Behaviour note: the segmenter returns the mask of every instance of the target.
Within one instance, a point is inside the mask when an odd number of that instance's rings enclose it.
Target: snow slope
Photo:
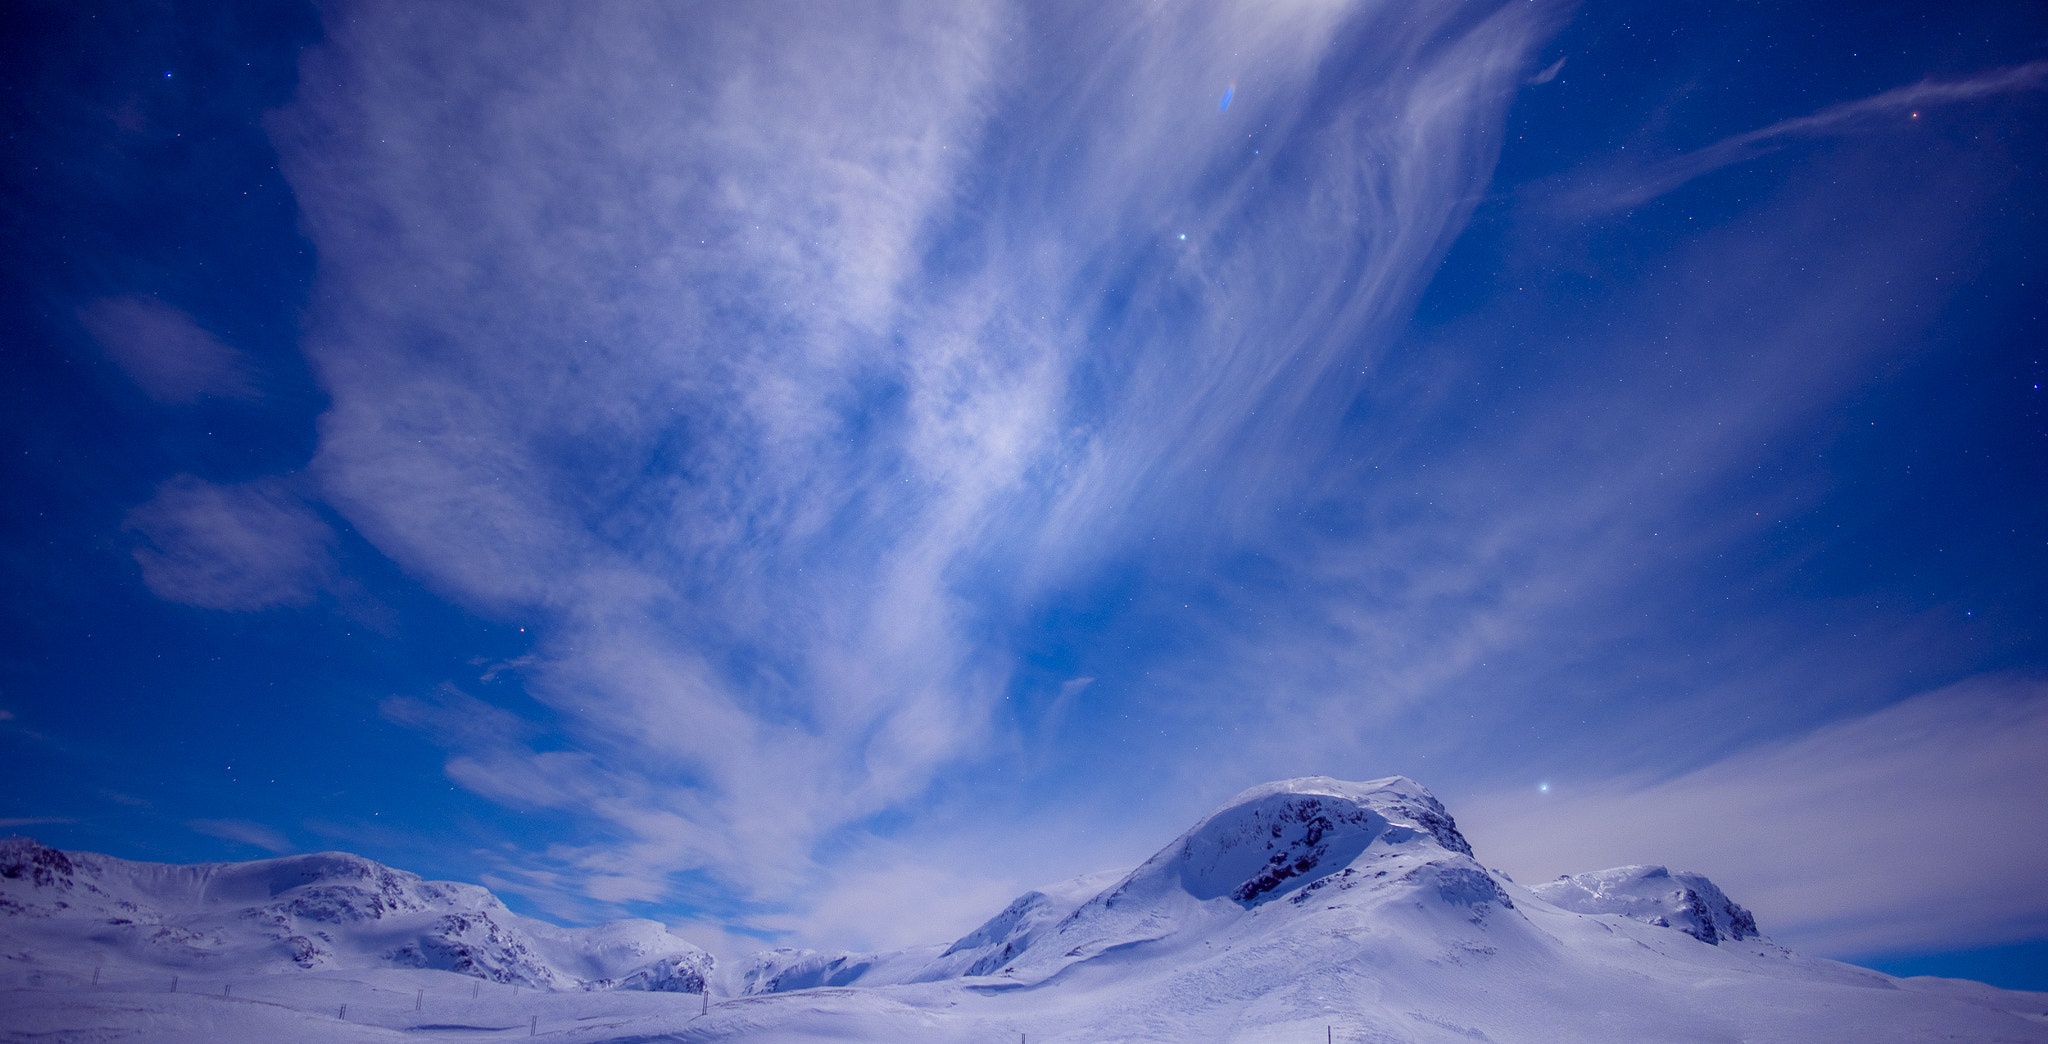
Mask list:
[[[1396,1042],[1605,1042],[2048,1041],[2048,996],[1949,980],[1901,979],[1789,952],[1757,934],[1754,920],[1702,877],[1643,866],[1591,873],[1525,890],[1479,864],[1446,810],[1418,784],[1399,777],[1358,784],[1317,777],[1266,785],[1240,794],[1130,873],[1028,894],[952,945],[873,955],[770,951],[712,978],[712,996],[527,989],[382,961],[306,969],[271,959],[268,974],[188,980],[174,994],[161,979],[84,982],[74,971],[100,950],[82,917],[69,918],[74,933],[17,931],[21,924],[58,925],[10,911],[0,923],[12,989],[0,990],[0,1040],[312,1041],[545,1039],[586,1042],[1008,1041],[1024,1035],[1030,1043],[1123,1041]],[[531,940],[526,947],[567,983],[571,972]],[[25,969],[74,969],[30,982]],[[165,868],[221,877],[225,868]]]

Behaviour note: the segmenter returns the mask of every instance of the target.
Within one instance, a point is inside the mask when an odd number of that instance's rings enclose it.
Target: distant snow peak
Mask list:
[[[1033,890],[1012,901],[1003,911],[968,935],[953,943],[941,956],[950,957],[964,953],[973,956],[958,973],[967,976],[987,975],[999,969],[1028,945],[1040,929],[1066,916],[1077,903],[1059,904],[1044,892]]]
[[[586,929],[562,928],[515,915],[487,890],[475,885],[433,881],[355,855],[329,852],[242,863],[175,865],[134,862],[88,853],[64,853],[19,836],[0,840],[0,911],[6,936],[28,936],[54,950],[76,950],[81,944],[95,951],[89,962],[237,974],[261,974],[290,969],[414,968],[447,971],[500,983],[546,989],[701,992],[712,968],[712,957],[650,921],[621,921]]]
[[[1704,875],[1672,871],[1660,865],[1634,865],[1564,876],[1531,889],[1540,898],[1563,909],[1586,914],[1616,914],[1657,926],[1673,928],[1709,944],[1763,938],[1751,913],[1730,899]]]
[[[750,995],[783,992],[820,987],[839,987],[853,985],[875,968],[878,955],[825,952],[783,947],[757,953],[749,957],[740,975],[740,992]]]

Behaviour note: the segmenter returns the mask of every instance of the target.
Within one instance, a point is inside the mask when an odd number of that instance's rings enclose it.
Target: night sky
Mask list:
[[[91,3],[7,3],[0,169],[0,826],[60,847],[175,863],[336,849],[495,890],[518,910],[567,922],[652,915],[709,948],[895,946],[952,939],[1031,886],[1140,861],[1221,800],[1270,778],[1413,776],[1447,802],[1484,860],[1529,884],[1562,873],[1651,861],[1708,874],[1786,945],[1881,968],[2048,988],[2048,149],[2048,8],[2030,1],[1915,4],[1529,2],[427,4]]]

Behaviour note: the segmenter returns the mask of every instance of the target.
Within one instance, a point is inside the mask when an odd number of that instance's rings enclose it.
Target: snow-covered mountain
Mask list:
[[[1617,914],[1662,927],[1672,927],[1711,945],[1726,940],[1762,939],[1753,916],[1702,875],[1671,871],[1655,865],[1623,867],[1565,876],[1531,888],[1536,895],[1562,909],[1589,914]]]
[[[873,986],[992,975],[1039,979],[1095,956],[1141,946],[1154,953],[1184,941],[1255,931],[1257,926],[1287,923],[1301,906],[1346,895],[1345,905],[1407,900],[1469,909],[1476,920],[1516,909],[1506,884],[1479,864],[1448,811],[1420,785],[1401,776],[1357,784],[1320,777],[1276,782],[1244,792],[1129,874],[1095,874],[1021,896],[995,917],[947,948],[865,953],[779,949],[754,955],[733,983],[737,993],[760,994],[832,986]],[[1617,914],[1662,927],[1675,927],[1703,941],[1761,939],[1752,916],[1701,875],[1669,872],[1661,867],[1628,867],[1567,877],[1532,890],[1551,905],[1588,914]]]
[[[746,996],[822,987],[898,985],[987,975],[1004,967],[1037,940],[1125,875],[1114,872],[1099,872],[1027,892],[978,928],[951,944],[877,953],[779,948],[752,955],[724,978],[732,991]]]
[[[539,989],[700,991],[713,963],[709,954],[647,920],[625,920],[585,929],[568,929],[513,914],[489,890],[473,885],[431,881],[346,853],[322,853],[243,863],[168,865],[57,851],[20,836],[0,840],[0,954],[17,963],[90,964],[107,970],[262,975],[292,970],[433,969]]]
[[[713,972],[709,959],[653,928],[556,929],[512,916],[480,889],[432,883],[345,855],[190,868],[124,863],[16,842],[6,849],[0,942],[17,984],[22,967],[79,967],[113,953],[163,966],[207,967],[207,954],[256,953],[263,975],[208,980],[204,996],[151,983],[87,984],[75,973],[0,996],[0,1039],[73,1040],[475,1040],[485,1030],[587,1041],[1096,1041],[1644,1042],[2048,1041],[2048,996],[1941,979],[1903,979],[1790,952],[1760,935],[1754,917],[1701,876],[1646,865],[1591,872],[1526,889],[1482,865],[1444,807],[1416,782],[1398,777],[1360,783],[1313,777],[1259,786],[1234,798],[1134,870],[1029,892],[957,942],[875,955],[774,949]],[[711,997],[601,990],[633,984],[627,966],[667,945],[644,970],[681,957]],[[546,992],[484,992],[452,972],[503,979],[513,967]],[[166,912],[144,930],[109,923],[136,914],[119,903]],[[331,955],[302,968],[295,936]],[[445,971],[416,969],[412,952],[440,961]],[[464,932],[435,929],[451,916],[470,919]]]

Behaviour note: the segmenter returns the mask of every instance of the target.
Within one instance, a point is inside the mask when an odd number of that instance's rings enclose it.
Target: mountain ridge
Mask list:
[[[1907,980],[1794,953],[1763,936],[1752,915],[1703,876],[1647,864],[1587,872],[1528,888],[1481,864],[1448,810],[1418,782],[1397,776],[1357,783],[1311,776],[1252,787],[1219,806],[1130,872],[1094,874],[1026,893],[954,942],[872,954],[773,948],[726,965],[648,920],[567,929],[515,915],[482,887],[433,881],[344,853],[180,867],[58,851],[21,838],[0,841],[0,981],[2,1040],[307,1040],[474,1040],[476,1031],[514,1031],[507,1010],[525,1011],[536,1036],[550,1018],[563,1040],[614,1042],[972,1041],[1026,1034],[1032,1042],[1357,1040],[1388,1044],[1485,1041],[1912,1041],[1940,1039],[2048,1042],[2048,996],[1943,980]],[[176,970],[207,983],[205,998],[148,975]]]
[[[0,911],[15,936],[28,924],[91,924],[87,937],[97,944],[102,961],[187,970],[222,964],[279,971],[288,963],[302,970],[388,966],[439,969],[495,982],[544,989],[645,989],[698,993],[712,965],[710,955],[651,921],[617,921],[584,929],[564,928],[515,914],[481,885],[431,881],[351,853],[326,852],[234,863],[158,864],[89,853],[67,853],[19,836],[0,839]]]

